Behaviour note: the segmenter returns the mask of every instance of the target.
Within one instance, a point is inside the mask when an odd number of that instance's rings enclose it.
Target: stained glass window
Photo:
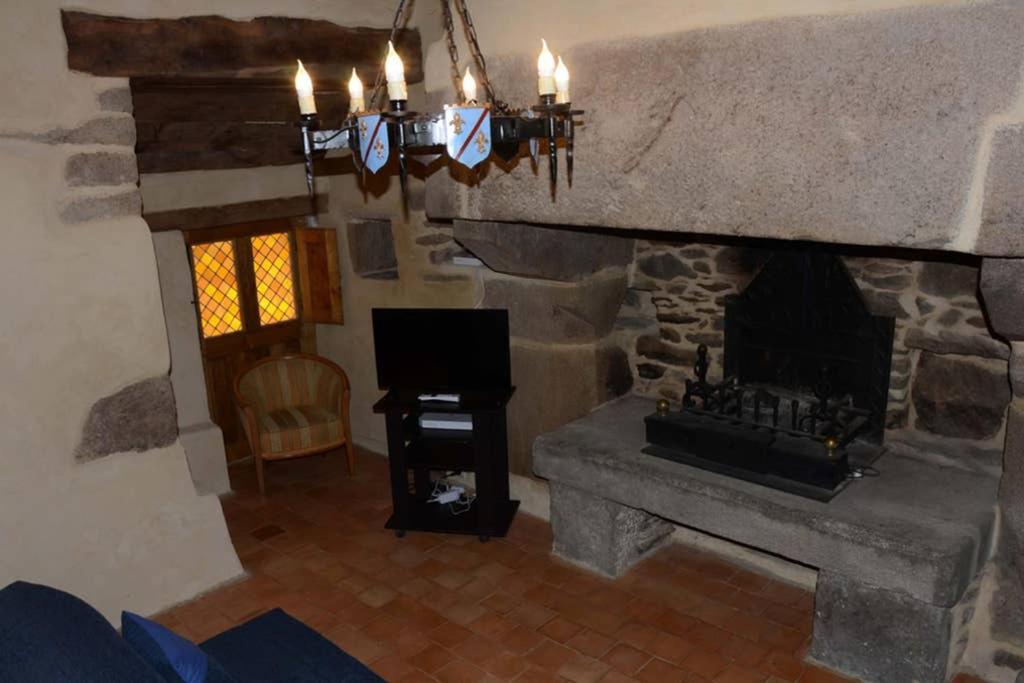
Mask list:
[[[230,240],[210,243],[193,245],[192,250],[195,280],[203,337],[207,338],[243,330],[234,254]]]
[[[251,242],[256,290],[259,311],[260,325],[266,325],[296,319],[296,309],[290,243],[288,233],[275,233],[252,237]]]

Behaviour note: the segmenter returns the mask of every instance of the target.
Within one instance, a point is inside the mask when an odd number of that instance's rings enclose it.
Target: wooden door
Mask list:
[[[191,261],[209,406],[212,420],[223,430],[228,462],[250,456],[250,451],[238,416],[232,386],[240,368],[261,357],[300,350],[315,353],[315,326],[301,321],[293,226],[288,220],[255,222],[185,232]]]

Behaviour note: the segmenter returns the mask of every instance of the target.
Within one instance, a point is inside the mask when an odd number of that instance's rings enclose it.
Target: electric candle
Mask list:
[[[404,66],[400,57],[395,50],[390,40],[388,43],[388,53],[385,62],[385,73],[387,82],[389,99],[393,101],[399,100],[404,101],[408,99],[407,89],[404,77]]]
[[[475,101],[477,98],[477,84],[475,79],[472,75],[468,66],[467,67],[462,80],[462,89],[465,102],[469,103]]]
[[[309,75],[302,64],[301,60],[298,60],[298,68],[295,77],[295,87],[297,92],[300,111],[301,115],[316,115],[316,107],[313,92],[313,84]]]
[[[556,103],[570,103],[569,84],[570,77],[568,69],[559,55],[557,62],[557,66],[554,72],[554,76],[556,84]]]
[[[552,95],[556,93],[556,87],[554,75],[555,69],[555,63],[553,55],[549,50],[546,41],[542,38],[542,50],[537,60],[538,76],[538,91],[541,96]]]
[[[359,78],[354,67],[351,76],[348,82],[348,87],[350,98],[350,113],[356,113],[365,110],[364,92],[363,83]]]

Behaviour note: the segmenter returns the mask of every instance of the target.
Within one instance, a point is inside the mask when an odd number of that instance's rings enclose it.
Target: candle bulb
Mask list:
[[[350,97],[350,113],[354,114],[359,112],[365,110],[364,90],[362,81],[359,78],[354,67],[351,76],[348,82],[348,89]]]
[[[538,91],[541,96],[547,96],[556,94],[556,87],[554,75],[555,69],[555,63],[553,55],[549,50],[546,41],[542,38],[542,50],[537,60],[538,74]]]
[[[316,115],[316,109],[312,80],[302,64],[301,60],[298,60],[298,66],[295,78],[295,87],[297,92],[300,111],[301,115]]]
[[[557,61],[557,66],[554,72],[554,77],[556,84],[556,103],[566,104],[570,102],[569,83],[570,79],[569,72],[560,55]]]
[[[404,101],[408,99],[407,89],[404,77],[404,66],[400,57],[395,50],[390,40],[388,43],[388,53],[385,62],[385,73],[387,82],[389,99],[393,101]]]
[[[468,66],[467,67],[462,80],[462,90],[465,102],[468,103],[476,101],[477,97],[477,84],[475,79],[472,75]]]

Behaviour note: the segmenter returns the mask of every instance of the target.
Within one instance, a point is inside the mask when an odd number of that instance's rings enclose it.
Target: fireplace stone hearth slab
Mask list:
[[[655,411],[655,401],[629,396],[607,404],[587,416],[537,438],[533,453],[535,473],[551,482],[551,513],[555,551],[568,559],[614,577],[643,556],[644,541],[623,520],[643,520],[638,511],[698,529],[820,569],[813,655],[824,663],[871,681],[904,680],[908,671],[922,683],[944,680],[953,610],[988,554],[994,523],[998,476],[941,465],[890,452],[876,462],[879,476],[855,481],[829,503],[822,503],[736,479],[645,455],[644,417]],[[840,608],[846,616],[876,612],[880,623],[910,623],[917,632],[901,639],[872,639],[872,647],[863,647],[864,625],[853,617],[834,618]],[[911,647],[906,638],[920,639],[921,647]],[[593,515],[585,511],[600,508],[607,514]],[[588,504],[577,510],[580,499]]]

